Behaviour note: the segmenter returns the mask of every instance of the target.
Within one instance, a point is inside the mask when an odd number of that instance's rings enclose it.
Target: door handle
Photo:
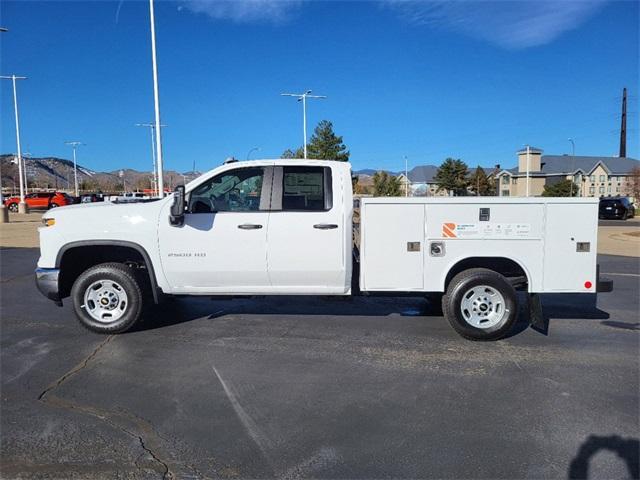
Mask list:
[[[240,224],[242,225],[238,225],[239,230],[240,229],[247,230],[261,229],[262,227],[262,225],[256,224]]]
[[[326,230],[333,229],[337,229],[339,225],[335,224],[329,224],[319,223],[321,224],[316,224],[312,227],[316,229]]]

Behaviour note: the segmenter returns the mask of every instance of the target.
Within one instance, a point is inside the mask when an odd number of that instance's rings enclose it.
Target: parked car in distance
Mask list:
[[[25,202],[30,209],[49,209],[73,204],[74,202],[72,198],[68,194],[61,192],[38,192],[25,195]],[[12,212],[17,212],[20,200],[20,196],[13,196],[5,200],[4,205]]]
[[[127,192],[120,195],[114,195],[110,196],[108,200],[115,203],[133,203],[151,199],[151,197],[143,192]]]
[[[104,201],[104,196],[101,194],[91,193],[93,194],[84,194],[80,196],[80,202],[78,203],[89,203],[100,202]]]
[[[620,219],[625,220],[629,218],[633,218],[635,215],[635,208],[632,202],[626,197],[609,197],[607,198],[601,198],[599,205],[599,218],[604,219]]]

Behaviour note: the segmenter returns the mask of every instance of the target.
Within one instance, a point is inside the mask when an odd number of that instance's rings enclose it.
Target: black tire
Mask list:
[[[94,332],[109,334],[125,332],[136,324],[142,315],[144,304],[142,290],[135,273],[132,269],[120,263],[104,263],[92,267],[83,272],[74,282],[71,292],[71,297],[77,319],[86,328]],[[121,316],[115,320],[110,322],[105,320],[99,321],[89,313],[85,304],[85,294],[89,287],[102,280],[106,282],[113,281],[126,293],[126,306],[122,310]]]
[[[505,336],[513,327],[517,321],[518,311],[518,302],[515,290],[505,277],[494,271],[482,268],[474,268],[459,273],[451,280],[442,299],[442,307],[444,315],[456,332],[463,337],[470,340],[483,341],[497,340]],[[463,297],[469,295],[473,288],[484,285],[497,292],[502,296],[504,304],[500,309],[502,317],[499,312],[495,314],[499,319],[495,325],[479,328],[473,325],[466,320],[462,310]]]
[[[49,209],[57,208],[59,205],[56,203],[52,203],[49,205]]]
[[[626,221],[629,217],[629,212],[627,211],[625,211],[624,214],[623,214],[621,219],[624,221]]]
[[[16,203],[10,203],[7,208],[8,208],[10,212],[17,213],[18,211],[18,204]]]

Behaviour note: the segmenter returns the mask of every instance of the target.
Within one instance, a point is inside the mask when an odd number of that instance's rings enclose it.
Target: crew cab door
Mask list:
[[[266,243],[269,218],[268,208],[272,167],[241,167],[225,171],[207,180],[188,193],[184,224],[180,227],[170,226],[166,216],[160,219],[159,246],[164,274],[174,293],[184,292],[189,293],[259,293],[269,286],[267,270],[267,247]]]
[[[332,178],[332,168],[324,166],[275,166],[274,170],[268,238],[268,272],[273,290],[282,293],[345,293],[348,283],[346,277],[347,273],[345,215],[340,177]]]

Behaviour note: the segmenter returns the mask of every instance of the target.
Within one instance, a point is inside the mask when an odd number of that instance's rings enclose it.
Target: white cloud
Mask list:
[[[272,23],[279,24],[287,21],[302,2],[299,0],[186,0],[183,5],[192,12],[205,14],[215,20],[231,20],[238,23]]]
[[[396,12],[403,18],[413,24],[422,25],[454,31],[478,38],[508,49],[521,49],[550,43],[565,32],[579,27],[599,10],[606,0],[515,0],[506,1],[464,0],[434,0],[430,1],[402,0],[385,0],[384,4]]]

